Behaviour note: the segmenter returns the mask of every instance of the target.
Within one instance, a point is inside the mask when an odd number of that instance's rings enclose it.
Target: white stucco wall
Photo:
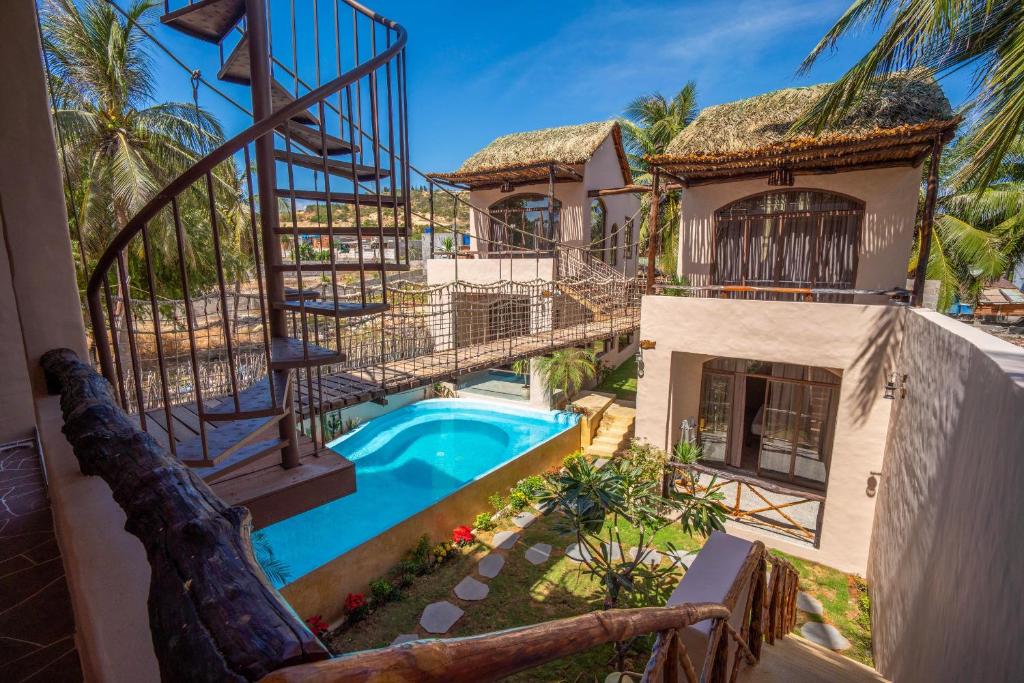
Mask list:
[[[624,258],[624,250],[626,233],[624,226],[627,219],[636,215],[640,207],[640,198],[633,194],[603,196],[607,214],[606,230],[610,235],[614,224],[619,229],[613,238],[618,250],[618,260],[615,267],[631,275],[636,273],[638,250],[635,246],[629,259]],[[585,167],[584,176],[584,185],[587,191],[620,187],[625,183],[613,139],[609,136],[598,148]],[[640,222],[637,214],[633,231],[633,242],[637,242]],[[589,231],[589,200],[588,198],[585,225]],[[585,240],[589,242],[589,233]]]
[[[709,284],[715,211],[732,202],[760,192],[810,188],[840,193],[857,198],[866,204],[860,240],[856,287],[863,289],[880,289],[905,285],[908,261],[912,245],[922,167],[896,167],[834,174],[810,175],[797,175],[793,188],[772,187],[764,179],[730,182],[699,186],[682,190],[682,212],[678,267],[678,274],[687,276],[693,285]]]
[[[638,384],[636,436],[668,450],[679,438],[679,422],[698,415],[702,362],[717,355],[806,365],[842,370],[842,381],[820,538],[817,549],[790,543],[734,525],[731,532],[765,541],[767,545],[847,571],[866,573],[875,500],[865,494],[870,473],[881,471],[891,403],[882,398],[885,376],[893,369],[900,344],[906,309],[892,306],[760,301],[645,296],[642,301],[640,339],[656,342],[656,347],[643,353],[645,371]]]

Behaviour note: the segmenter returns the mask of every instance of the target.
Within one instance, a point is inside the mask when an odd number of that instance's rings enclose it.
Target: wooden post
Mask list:
[[[916,269],[913,296],[913,306],[918,307],[923,307],[924,290],[933,228],[934,214],[937,196],[939,166],[943,144],[941,135],[936,135],[933,141],[930,157],[924,211],[923,209],[919,247],[918,265]]]
[[[657,246],[660,193],[659,183],[660,177],[659,169],[654,168],[648,226],[647,280],[645,294],[654,294],[655,262]]]
[[[72,446],[83,474],[103,478],[126,515],[125,529],[143,543],[151,569],[148,611],[153,643],[163,681],[255,681],[281,667],[326,659],[330,653],[311,633],[267,581],[254,556],[250,541],[251,518],[247,508],[227,506],[194,471],[182,465],[150,435],[139,431],[116,402],[109,384],[69,349],[56,349],[45,353],[40,361],[51,391],[60,390],[65,435]]]

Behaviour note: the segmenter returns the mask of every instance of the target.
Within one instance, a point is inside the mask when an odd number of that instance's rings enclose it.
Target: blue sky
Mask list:
[[[699,104],[703,107],[785,87],[834,80],[870,47],[875,36],[869,32],[846,39],[836,53],[818,62],[810,74],[797,78],[796,71],[802,59],[848,5],[850,0],[725,0],[640,1],[524,0],[514,3],[388,0],[364,0],[372,9],[403,24],[409,32],[409,99],[413,164],[426,171],[448,171],[499,134],[618,117],[628,102],[638,95],[658,91],[671,96],[689,79],[697,81]],[[217,72],[217,47],[187,38],[158,24],[152,31],[183,59],[212,80]],[[154,51],[160,73],[161,96],[170,99],[192,99],[187,74]],[[247,125],[244,117],[210,92],[203,91],[200,103],[220,115],[231,133]],[[969,74],[959,74],[941,82],[955,108],[966,97]],[[248,102],[247,89],[224,84],[241,102]]]

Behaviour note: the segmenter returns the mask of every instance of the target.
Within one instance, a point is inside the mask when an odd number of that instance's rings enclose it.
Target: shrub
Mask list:
[[[530,503],[530,498],[528,495],[517,489],[513,489],[510,494],[509,499],[509,504],[512,509],[517,512],[524,510]]]
[[[531,475],[519,481],[514,488],[513,491],[521,492],[533,500],[543,491],[544,483],[543,477],[539,475]]]
[[[379,578],[370,582],[370,591],[374,604],[382,605],[390,601],[394,598],[395,588],[391,581],[385,578]]]
[[[496,513],[495,517],[499,516],[506,505],[506,501],[499,493],[495,492],[488,497],[488,502],[494,509]]]
[[[359,593],[349,593],[345,599],[344,610],[351,621],[357,621],[365,617],[368,610],[368,605],[363,594]]]
[[[306,619],[305,622],[312,633],[318,638],[322,638],[329,630],[329,626],[321,615],[316,615]]]
[[[584,459],[583,451],[577,451],[568,455],[563,459],[562,466],[568,468],[574,464]]]
[[[493,529],[496,526],[490,513],[484,512],[480,512],[474,520],[474,528],[485,531]]]
[[[464,525],[454,528],[452,535],[452,540],[456,546],[463,547],[473,542],[474,536],[470,527]]]
[[[644,441],[633,439],[628,447],[626,456],[634,466],[638,469],[641,476],[650,481],[660,481],[663,475],[668,457],[665,451]]]

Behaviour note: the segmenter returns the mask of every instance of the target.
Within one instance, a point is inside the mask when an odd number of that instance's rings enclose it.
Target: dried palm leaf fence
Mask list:
[[[65,434],[72,445],[83,474],[102,477],[127,515],[126,529],[141,540],[152,568],[148,608],[153,643],[163,680],[300,682],[393,680],[454,683],[493,680],[608,643],[657,634],[651,657],[643,681],[734,682],[741,666],[757,664],[763,641],[784,637],[795,625],[796,572],[788,562],[768,554],[762,544],[754,542],[722,603],[690,603],[673,606],[599,611],[514,629],[462,638],[423,640],[394,647],[332,657],[270,585],[255,560],[250,542],[251,518],[245,508],[227,506],[192,469],[185,467],[120,408],[110,385],[70,350],[58,349],[45,354],[41,362],[51,390],[60,392]],[[711,628],[706,653],[687,652],[679,633],[684,629],[709,619]]]

